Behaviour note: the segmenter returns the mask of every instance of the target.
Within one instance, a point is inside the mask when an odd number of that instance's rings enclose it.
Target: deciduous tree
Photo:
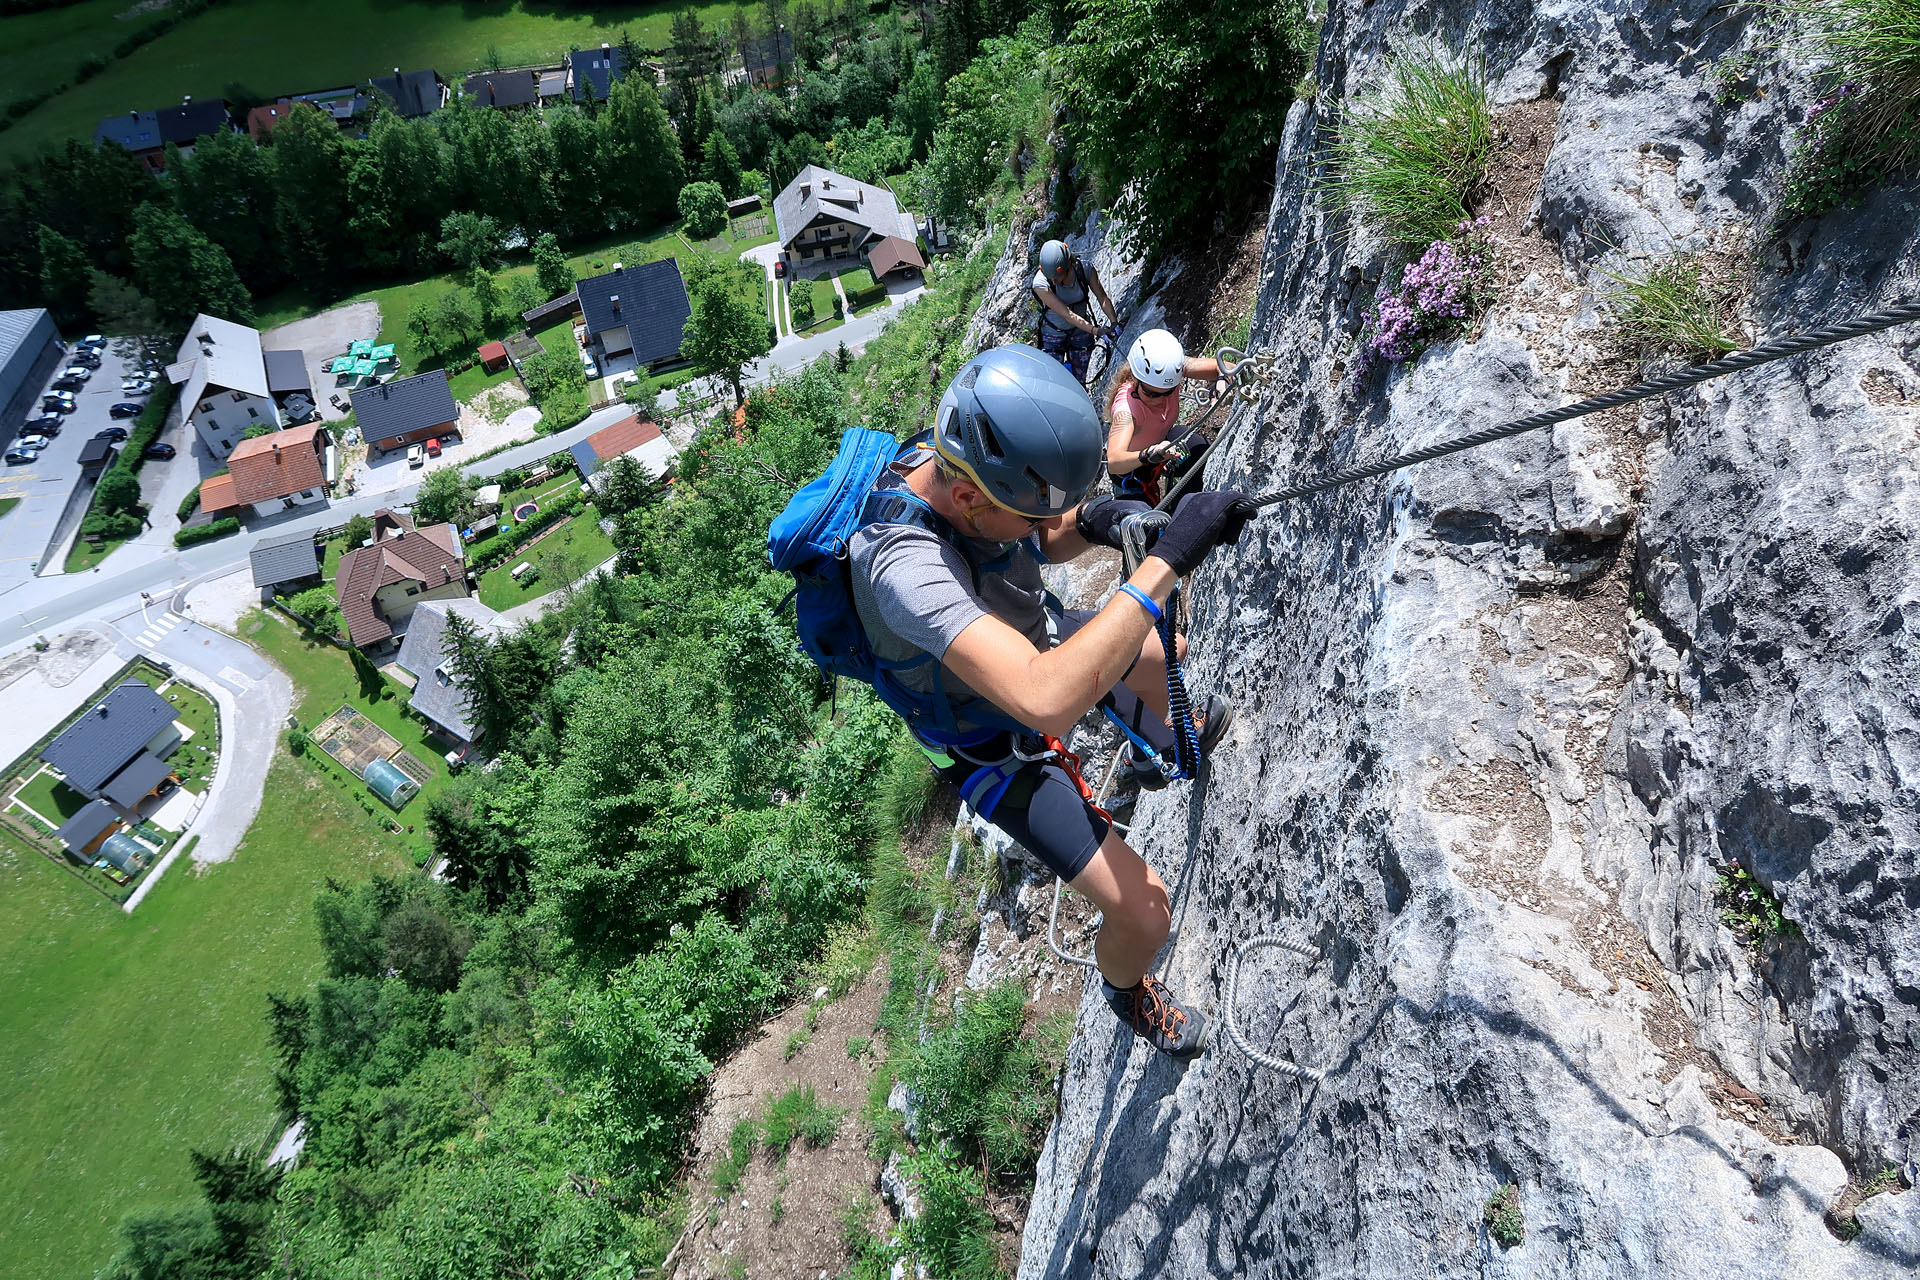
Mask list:
[[[720,235],[727,226],[726,200],[718,184],[708,181],[696,181],[688,184],[680,190],[677,204],[679,213],[684,222],[687,234],[697,240],[705,240]]]
[[[630,76],[614,82],[605,111],[600,115],[606,171],[611,188],[624,196],[616,215],[629,224],[650,225],[670,216],[674,197],[684,183],[684,170],[678,140],[650,79]]]
[[[477,485],[471,476],[455,466],[442,466],[428,473],[421,483],[415,501],[416,520],[422,524],[452,523],[463,524],[471,519]]]
[[[557,238],[550,232],[544,232],[536,240],[533,246],[532,257],[538,284],[546,298],[556,297],[570,290],[575,285],[575,275],[559,245]]]
[[[708,273],[693,286],[690,316],[683,329],[682,353],[707,372],[722,376],[733,389],[737,403],[744,403],[743,374],[745,366],[770,351],[766,320],[761,311],[733,293],[725,268]]]
[[[135,214],[135,229],[129,245],[136,279],[144,293],[153,300],[162,318],[183,327],[199,312],[244,324],[253,320],[253,303],[225,251],[188,224],[180,215],[164,205],[144,205]]]

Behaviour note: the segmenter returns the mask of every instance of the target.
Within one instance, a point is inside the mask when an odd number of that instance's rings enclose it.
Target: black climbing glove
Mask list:
[[[1145,466],[1155,466],[1172,459],[1183,456],[1184,451],[1180,443],[1169,439],[1148,446],[1139,452],[1139,461]]]
[[[1180,577],[1190,574],[1214,547],[1234,542],[1258,509],[1246,495],[1236,490],[1195,491],[1183,497],[1173,511],[1171,521],[1151,548],[1149,555],[1163,559]]]
[[[1148,503],[1134,499],[1111,498],[1083,504],[1079,509],[1076,519],[1076,528],[1079,534],[1091,544],[1122,549],[1120,529],[1123,522],[1128,516],[1152,510]]]

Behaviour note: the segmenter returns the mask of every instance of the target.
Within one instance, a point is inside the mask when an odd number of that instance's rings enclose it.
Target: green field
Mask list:
[[[0,832],[0,1200],[10,1207],[0,1234],[0,1275],[85,1280],[109,1260],[118,1219],[131,1208],[184,1202],[195,1196],[186,1151],[262,1142],[277,1130],[263,993],[304,988],[320,974],[311,900],[328,875],[347,883],[406,867],[397,845],[354,805],[282,754],[267,782],[269,804],[233,860],[198,875],[186,862],[176,864],[131,917],[74,882],[68,873]]]
[[[100,118],[118,112],[172,105],[188,94],[201,99],[244,94],[260,99],[343,86],[401,67],[406,70],[432,67],[450,81],[485,64],[491,48],[506,67],[556,62],[570,48],[618,42],[624,27],[643,48],[665,48],[674,3],[604,4],[580,10],[518,0],[335,0],[327,4],[258,0],[225,0],[36,109],[0,136],[0,161],[28,154],[69,137],[90,138]],[[0,19],[0,69],[29,76],[23,84],[7,79],[9,100],[72,77],[74,66],[89,53],[105,53],[134,27],[112,16],[132,7],[126,0],[93,0],[75,7]],[[709,25],[725,24],[735,6],[725,3],[692,6]]]
[[[20,789],[16,797],[52,825],[58,827],[78,813],[88,804],[87,798],[70,787],[48,768],[43,768]]]

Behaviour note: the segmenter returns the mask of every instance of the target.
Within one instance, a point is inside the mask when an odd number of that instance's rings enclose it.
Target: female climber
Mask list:
[[[1187,357],[1179,340],[1166,329],[1154,329],[1141,334],[1129,349],[1127,366],[1117,381],[1110,405],[1107,465],[1116,495],[1160,503],[1166,466],[1184,456],[1184,441],[1173,438],[1180,403],[1179,392],[1184,380],[1215,381],[1221,372],[1213,357]]]

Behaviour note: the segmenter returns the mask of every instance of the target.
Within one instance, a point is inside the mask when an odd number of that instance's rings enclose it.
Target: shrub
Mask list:
[[[171,383],[163,381],[155,390],[137,418],[121,455],[122,464],[137,472],[145,463],[144,450],[159,437],[177,393]]]
[[[1618,288],[1611,303],[1613,326],[1623,337],[1646,346],[1696,358],[1710,359],[1738,349],[1739,344],[1728,332],[1730,297],[1713,293],[1704,282],[1702,264],[1696,254],[1680,254],[1649,266],[1640,276],[1609,275]]]
[[[903,1224],[907,1248],[927,1274],[950,1280],[997,1280],[1001,1275],[993,1235],[993,1220],[984,1203],[985,1188],[979,1172],[942,1151],[925,1150],[906,1164],[921,1197],[923,1213]]]
[[[1718,870],[1716,893],[1723,921],[1747,946],[1758,947],[1772,937],[1797,937],[1800,933],[1799,927],[1786,917],[1778,897],[1757,881],[1750,871],[1735,862]]]
[[[1410,361],[1433,342],[1456,333],[1480,306],[1489,251],[1477,224],[1463,221],[1455,228],[1458,239],[1434,241],[1418,262],[1405,266],[1399,290],[1379,299],[1375,307],[1366,312],[1353,382],[1357,390],[1377,363]]]
[[[719,235],[726,229],[727,221],[725,197],[718,184],[708,181],[695,181],[681,188],[677,200],[677,207],[688,235],[697,240],[705,240]]]
[[[1354,100],[1326,158],[1337,172],[1323,182],[1335,208],[1367,220],[1396,242],[1417,245],[1448,239],[1468,216],[1468,199],[1484,181],[1495,138],[1483,66],[1476,60],[1456,58],[1433,47],[1420,47],[1390,60],[1386,87],[1375,97]]]
[[[240,528],[239,519],[232,517],[227,517],[199,526],[184,527],[175,533],[174,540],[176,547],[182,548],[236,534]]]
[[[182,522],[187,521],[198,507],[200,498],[200,485],[195,485],[193,489],[183,498],[177,509],[177,518]]]
[[[1483,1219],[1490,1237],[1503,1248],[1513,1248],[1524,1241],[1524,1221],[1519,1199],[1519,1190],[1516,1184],[1506,1183],[1490,1197],[1483,1212]]]
[[[322,636],[337,637],[343,631],[342,618],[334,591],[325,585],[300,591],[287,602],[288,608],[306,621],[311,630]]]
[[[982,1157],[995,1177],[1020,1177],[1031,1171],[1053,1109],[1052,1068],[1042,1057],[1033,1041],[1021,1036],[1025,1013],[1025,992],[1018,983],[1007,982],[967,999],[944,1026],[934,1027],[904,1071],[920,1101],[924,1120],[968,1155]]]
[[[96,509],[89,512],[82,520],[80,531],[83,536],[120,540],[125,540],[138,536],[144,527],[141,517],[133,511],[105,511]]]

